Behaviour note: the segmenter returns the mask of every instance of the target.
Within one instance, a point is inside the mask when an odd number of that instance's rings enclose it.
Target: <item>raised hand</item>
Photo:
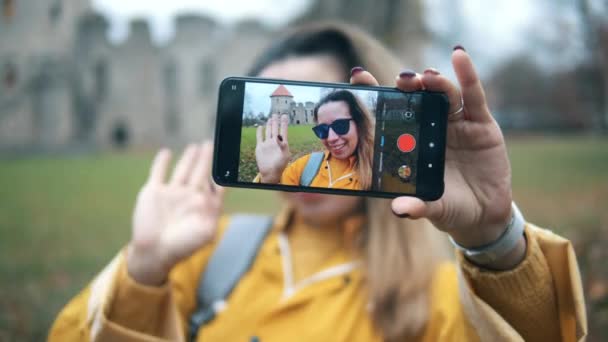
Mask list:
[[[428,90],[445,92],[449,96],[450,106],[448,122],[445,173],[445,192],[441,199],[431,202],[426,202],[413,197],[400,197],[392,201],[392,208],[395,213],[413,218],[425,217],[431,220],[436,227],[447,232],[460,244],[467,247],[477,247],[496,240],[502,233],[510,220],[512,195],[511,190],[511,169],[502,132],[488,109],[483,88],[468,54],[463,49],[456,49],[452,56],[452,64],[460,85],[460,89],[434,69],[429,68],[421,75],[411,71],[404,71],[397,77],[396,86],[404,91]],[[364,84],[378,84],[369,72],[360,72],[352,77],[350,82]]]
[[[214,184],[210,176],[213,148],[209,142],[202,145],[191,145],[187,147],[175,168],[170,180],[166,181],[171,155],[169,150],[163,149],[155,157],[148,180],[139,193],[133,216],[133,230],[127,253],[127,268],[130,275],[138,282],[149,285],[159,285],[164,282],[170,270],[175,264],[212,240],[216,231],[222,206],[224,189]]]
[[[289,150],[288,137],[288,131],[289,119],[287,115],[281,115],[273,114],[269,119],[265,127],[261,125],[257,128],[256,135],[257,140],[255,153],[256,155],[256,160],[262,183],[279,183],[281,178],[282,173],[291,158],[291,154]]]

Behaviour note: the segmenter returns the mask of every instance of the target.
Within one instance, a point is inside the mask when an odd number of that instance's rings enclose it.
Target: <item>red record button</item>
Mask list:
[[[416,146],[416,141],[413,135],[409,134],[403,134],[398,137],[397,142],[397,146],[400,151],[406,153],[410,152],[414,150]]]

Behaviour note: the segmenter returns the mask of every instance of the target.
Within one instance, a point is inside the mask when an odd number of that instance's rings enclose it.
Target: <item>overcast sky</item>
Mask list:
[[[247,83],[245,89],[245,95],[247,99],[245,103],[244,114],[251,112],[255,115],[259,114],[261,112],[265,114],[269,113],[271,104],[270,95],[277,89],[278,85],[273,84]],[[320,88],[316,87],[302,86],[286,85],[286,87],[293,96],[293,101],[304,103],[308,101],[315,103],[319,101],[321,94]],[[369,101],[373,99],[378,95],[376,91],[355,90],[354,92],[360,99],[364,103],[370,107]]]
[[[241,19],[256,18],[271,26],[281,26],[308,8],[311,0],[229,0],[215,1],[193,0],[93,0],[94,7],[109,17],[112,25],[110,34],[113,40],[123,40],[128,33],[128,21],[135,18],[147,18],[151,24],[155,41],[166,41],[172,34],[172,18],[177,14],[185,12],[193,12],[207,15],[225,24],[230,24]],[[460,13],[467,26],[481,37],[490,37],[494,41],[504,42],[509,45],[516,45],[521,38],[519,34],[521,29],[536,16],[535,6],[529,0],[499,0],[495,1],[471,0],[461,1],[459,5],[451,5],[457,8],[449,8],[445,5],[459,3],[451,0],[426,0],[425,2],[432,29],[442,29],[442,24],[452,19]]]
[[[257,0],[253,1],[243,0],[127,0],[92,0],[94,8],[107,15],[111,22],[110,36],[113,41],[120,41],[125,39],[128,34],[128,21],[137,18],[146,18],[150,21],[154,41],[163,42],[169,39],[173,33],[173,26],[172,19],[176,14],[185,13],[197,13],[209,16],[224,24],[231,24],[238,20],[254,18],[262,21],[267,25],[277,27],[285,24],[296,15],[304,11],[309,4],[309,0]]]

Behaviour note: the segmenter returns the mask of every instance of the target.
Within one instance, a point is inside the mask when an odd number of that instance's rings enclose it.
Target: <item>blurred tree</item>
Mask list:
[[[593,121],[592,114],[586,107],[581,105],[582,100],[581,95],[577,90],[576,76],[580,73],[581,67],[556,71],[544,69],[530,54],[521,54],[513,57],[496,69],[488,81],[488,94],[491,105],[496,111],[495,115],[503,128],[510,129],[547,129],[563,131],[568,130],[590,129]]]
[[[608,92],[608,5],[605,0],[545,0],[539,4],[542,14],[538,21],[531,29],[532,43],[536,48],[536,52],[547,65],[551,65],[561,72],[565,69],[577,69],[576,75],[569,81],[575,83],[580,106],[590,114],[590,128],[598,132],[608,133],[608,103],[606,99]]]
[[[580,74],[580,89],[586,93],[592,101],[592,109],[595,115],[596,130],[608,133],[608,103],[607,99],[608,95],[608,5],[606,1],[576,0],[577,5],[580,18],[580,23],[582,30],[583,40],[585,44],[586,50],[585,62]]]
[[[492,98],[507,125],[513,127],[538,127],[568,129],[586,129],[608,133],[608,103],[605,99],[608,95],[608,4],[595,0],[547,0],[536,3],[537,19],[528,26],[527,48],[521,55],[512,57],[494,72],[488,83],[489,88],[496,88]],[[525,112],[534,117],[525,118]]]

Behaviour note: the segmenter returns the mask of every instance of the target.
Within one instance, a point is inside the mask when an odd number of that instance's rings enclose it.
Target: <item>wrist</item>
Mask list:
[[[260,172],[260,179],[261,183],[274,184],[276,184],[280,182],[280,173],[264,173]]]
[[[487,245],[500,238],[500,237],[505,231],[507,229],[513,218],[513,205],[509,204],[502,214],[495,219],[494,221],[485,223],[479,226],[466,229],[456,229],[449,232],[449,234],[452,240],[461,247],[474,249],[482,246]]]
[[[472,247],[465,246],[456,241],[451,235],[450,240],[457,249],[461,250],[466,258],[474,264],[488,268],[502,269],[506,269],[514,267],[525,257],[526,245],[524,234],[525,220],[516,205],[512,203],[512,208],[511,217],[508,224],[505,225],[499,236],[490,242]]]
[[[161,286],[166,282],[170,267],[165,267],[162,262],[156,261],[156,258],[147,253],[137,250],[134,246],[130,244],[127,249],[126,258],[126,263],[128,275],[135,281],[140,284],[148,286]]]

